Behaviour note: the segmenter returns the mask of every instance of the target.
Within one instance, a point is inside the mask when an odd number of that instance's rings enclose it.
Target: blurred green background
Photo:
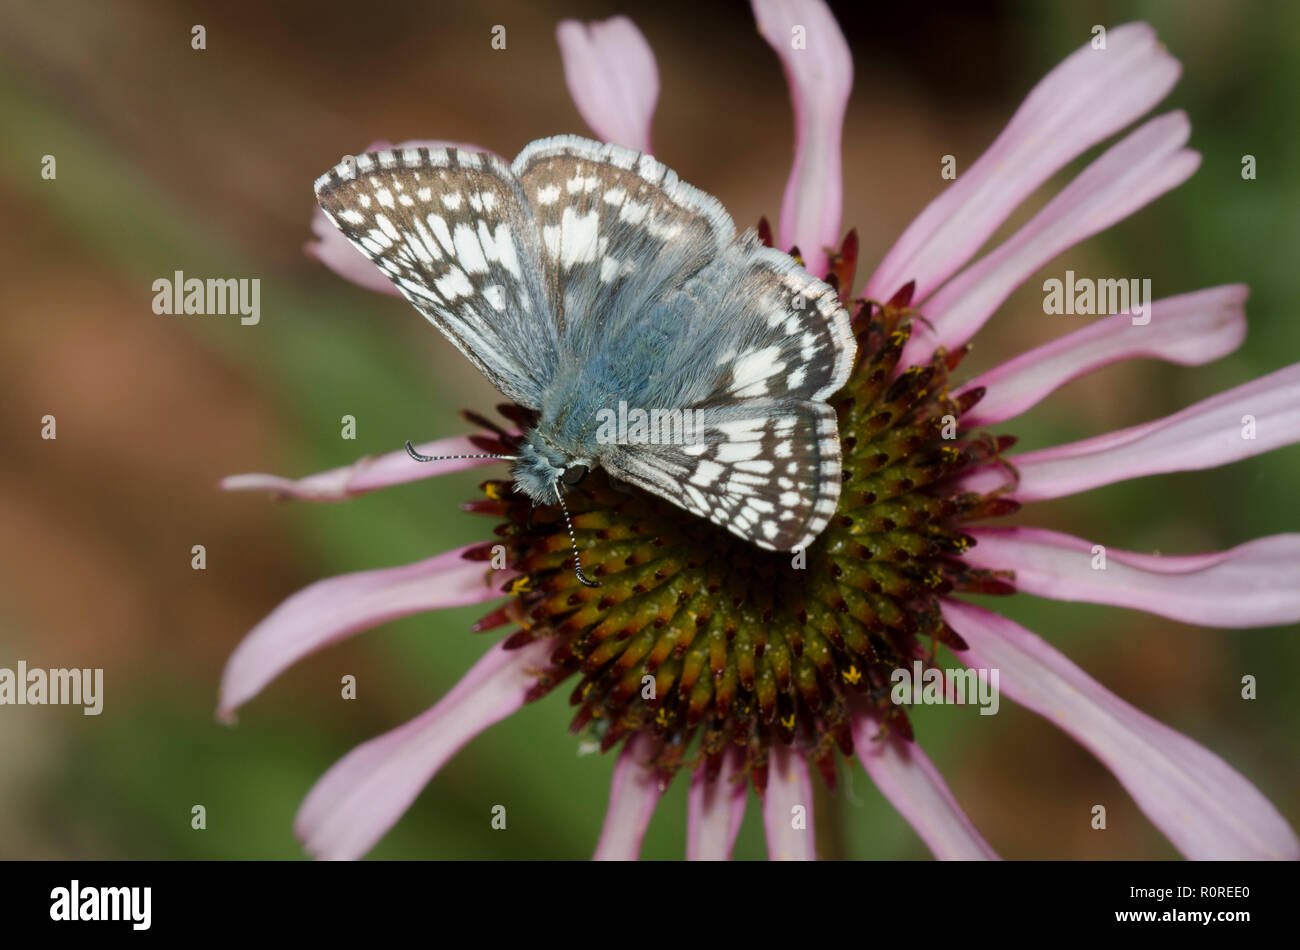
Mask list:
[[[483,475],[450,475],[332,506],[219,493],[219,477],[248,470],[303,475],[462,429],[457,408],[490,409],[500,398],[407,304],[350,286],[304,255],[315,175],[376,139],[449,138],[512,154],[534,137],[585,129],[566,93],[554,32],[556,20],[631,14],[656,50],[662,82],[654,149],[685,178],[719,196],[740,223],[777,215],[792,143],[782,71],[742,3],[439,2],[9,2],[0,9],[0,302],[0,527],[0,665],[105,667],[105,713],[87,718],[75,707],[0,707],[0,857],[296,858],[290,820],[313,780],[348,749],[426,709],[493,641],[466,628],[486,607],[443,612],[392,623],[328,649],[281,676],[226,729],[212,720],[220,668],[240,637],[283,598],[318,577],[408,562],[488,535],[492,522],[457,510]],[[1049,266],[991,320],[966,368],[973,373],[1080,324],[1041,314],[1042,276],[1063,272],[1151,276],[1157,297],[1237,280],[1251,284],[1249,339],[1236,355],[1197,370],[1137,361],[1077,381],[1010,427],[1030,449],[1152,419],[1300,358],[1295,286],[1300,174],[1297,152],[1300,4],[1208,1],[1179,3],[1038,3],[832,4],[854,49],[857,77],[845,133],[846,225],[859,228],[865,273],[940,186],[940,156],[969,167],[1041,74],[1090,38],[1092,25],[1148,19],[1184,66],[1184,78],[1160,110],[1186,108],[1204,164],[1187,185]],[[1025,596],[991,605],[1035,629],[1126,700],[1217,751],[1300,825],[1300,700],[1296,630],[1209,631],[1119,609],[1050,603]],[[594,847],[604,812],[613,757],[578,756],[563,687],[466,747],[373,853],[382,858],[585,858]],[[977,826],[1005,857],[1130,858],[1175,856],[1109,773],[1052,725],[1006,702],[995,718],[937,706],[914,711],[918,735]],[[1128,549],[1179,554],[1222,549],[1264,534],[1300,530],[1294,487],[1300,455],[1295,446],[1221,470],[1146,479],[1035,507],[1027,520]],[[824,857],[921,857],[929,853],[855,765],[842,767],[839,792],[819,795],[816,823]],[[261,278],[261,325],[219,317],[154,315],[152,281],[181,269],[188,275]],[[643,854],[671,859],[683,855],[686,778],[679,776],[656,814]],[[761,817],[753,793],[736,856],[762,857]],[[339,676],[358,676],[359,699],[339,700]],[[1090,830],[1090,808],[1107,805],[1109,830]],[[58,417],[58,441],[38,437],[44,413]],[[508,831],[490,829],[492,805],[508,806]],[[1240,699],[1244,673],[1259,677],[1259,699]],[[191,545],[207,546],[207,571],[190,569]],[[1241,155],[1257,156],[1258,180],[1241,180]],[[207,50],[190,49],[191,25],[206,26]],[[190,829],[192,805],[207,807],[207,830]],[[356,441],[340,438],[342,415],[357,417]],[[57,157],[57,180],[40,178],[43,155]],[[495,24],[507,26],[507,50],[489,46]]]

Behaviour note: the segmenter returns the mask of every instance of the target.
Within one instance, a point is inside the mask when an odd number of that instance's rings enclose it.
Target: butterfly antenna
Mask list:
[[[415,450],[411,441],[407,439],[405,446],[407,453],[415,460],[421,462],[430,462],[443,460],[466,459],[492,459],[515,460],[518,458],[512,455],[482,454],[435,456],[426,456],[419,453]]]
[[[584,575],[582,568],[576,539],[567,507],[564,501],[557,481],[554,486],[564,517],[570,538],[575,562],[575,570],[578,580],[585,586],[594,588],[602,586],[597,582],[593,581]]]

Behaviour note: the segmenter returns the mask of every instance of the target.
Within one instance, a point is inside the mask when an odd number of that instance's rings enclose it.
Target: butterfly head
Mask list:
[[[534,429],[520,446],[512,474],[516,487],[530,498],[535,506],[558,504],[561,509],[573,549],[576,576],[584,586],[599,587],[599,583],[587,577],[583,571],[577,543],[568,509],[563,497],[564,487],[576,485],[586,475],[589,466],[586,460],[578,459],[553,445]]]
[[[590,467],[587,461],[575,458],[552,444],[533,429],[520,447],[512,474],[517,489],[529,497],[535,505],[553,505],[559,503],[560,493],[564,487],[576,484]]]
[[[571,454],[557,449],[533,429],[522,445],[518,455],[491,454],[430,456],[417,452],[409,439],[405,445],[406,451],[411,458],[419,462],[434,462],[450,459],[498,459],[516,462],[513,473],[516,487],[532,499],[534,506],[558,504],[563,514],[573,550],[576,576],[581,583],[589,587],[600,587],[599,583],[588,578],[583,572],[576,538],[567,506],[563,498],[563,486],[575,486],[586,476],[589,467],[586,461],[573,458]]]

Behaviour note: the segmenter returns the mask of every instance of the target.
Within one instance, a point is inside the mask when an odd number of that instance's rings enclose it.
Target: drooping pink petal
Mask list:
[[[410,806],[437,771],[469,740],[522,707],[529,690],[535,685],[538,670],[545,667],[554,645],[544,638],[509,652],[498,645],[489,650],[435,706],[403,725],[352,749],[316,782],[300,808],[295,821],[295,831],[309,853],[324,860],[353,860],[366,854]]]
[[[969,340],[1008,296],[1032,274],[1062,252],[1128,216],[1187,179],[1200,164],[1199,153],[1182,148],[1191,130],[1185,113],[1173,112],[1149,121],[1101,155],[1006,242],[952,279],[920,307],[934,329],[923,328],[909,343],[902,359],[912,361],[941,344],[953,349]]]
[[[1153,303],[1146,323],[1136,324],[1128,312],[1096,321],[1025,353],[989,371],[962,387],[957,395],[981,386],[987,390],[982,400],[961,418],[963,425],[988,426],[1010,419],[1029,409],[1059,387],[1098,368],[1117,361],[1145,357],[1186,365],[1202,365],[1234,351],[1244,339],[1246,331],[1244,305],[1250,291],[1246,285],[1232,284],[1167,298]]]
[[[403,449],[378,456],[364,457],[353,464],[297,479],[258,473],[239,474],[226,477],[219,483],[222,489],[232,491],[266,491],[300,500],[317,501],[345,500],[370,491],[491,464],[502,464],[499,460],[476,458],[462,458],[436,462],[418,462]],[[415,449],[422,454],[432,456],[463,455],[480,455],[485,454],[464,435],[419,444]]]
[[[999,857],[983,838],[957,802],[939,771],[918,745],[890,734],[880,735],[880,722],[869,705],[858,703],[853,710],[852,729],[855,754],[874,783],[912,827],[939,860],[995,860]]]
[[[1098,603],[1128,607],[1202,626],[1240,628],[1300,622],[1300,534],[1283,534],[1257,539],[1226,551],[1188,556],[1147,555],[1106,547],[1098,555],[1089,541],[1061,533],[1035,528],[973,526],[969,532],[978,543],[962,557],[975,567],[1016,570],[1015,587],[1020,591],[1064,601]]]
[[[1019,472],[1019,482],[1009,494],[1021,502],[1061,497],[1104,485],[1153,474],[1212,468],[1300,441],[1300,364],[1296,364],[1217,395],[1163,419],[1104,435],[1008,458]],[[1009,481],[1006,471],[984,468],[963,479],[964,489],[986,492]]]
[[[999,670],[999,690],[1010,699],[1050,720],[1090,750],[1116,777],[1147,816],[1185,856],[1195,859],[1300,859],[1300,841],[1273,805],[1250,783],[1215,754],[1124,702],[1094,681],[1059,652],[1025,628],[982,608],[950,600],[943,604],[944,617],[971,647],[958,656],[971,667]]]
[[[656,741],[638,732],[627,739],[615,765],[607,812],[593,860],[636,860],[653,813],[663,790],[660,777],[655,769],[647,766],[654,753]]]
[[[490,571],[484,562],[464,560],[465,546],[406,566],[358,572],[321,580],[293,594],[270,613],[241,642],[229,658],[222,677],[217,718],[229,722],[237,708],[257,694],[267,683],[299,660],[350,635],[397,618],[419,612],[478,603],[501,596],[500,588],[514,575],[507,570]]]
[[[586,23],[566,19],[558,24],[556,34],[562,57],[566,82],[571,96],[583,119],[600,140],[645,152],[651,152],[651,125],[659,91],[659,78],[654,54],[644,36],[629,18],[617,15],[607,20]]]
[[[920,301],[962,267],[1026,197],[1084,151],[1125,127],[1152,109],[1176,83],[1181,67],[1159,42],[1153,29],[1145,23],[1130,23],[1108,31],[1106,50],[1093,49],[1090,42],[1072,54],[1036,85],[994,143],[967,169],[915,219],[884,259],[866,285],[866,296],[885,301],[910,280],[916,280],[915,301]]]
[[[794,160],[784,194],[778,231],[778,245],[785,250],[798,245],[808,270],[819,277],[825,273],[827,262],[826,248],[839,246],[842,209],[842,181],[841,150],[843,121],[853,81],[853,64],[849,48],[830,10],[822,0],[751,0],[759,31],[780,57],[790,90],[794,116]]]
[[[762,803],[768,855],[770,860],[816,860],[815,834],[813,812],[813,788],[806,760],[800,752],[777,742],[769,749],[767,784]]]
[[[331,222],[319,206],[313,206],[311,226],[315,239],[304,246],[305,252],[345,279],[366,289],[395,296],[401,296],[396,287],[375,265],[353,246]],[[410,140],[398,144],[397,148],[433,148],[452,147],[474,152],[490,152],[478,145],[437,140]],[[377,140],[360,154],[391,148],[388,140]]]
[[[729,749],[724,753],[720,770],[714,781],[705,781],[706,769],[698,766],[692,778],[688,798],[687,860],[729,860],[744,816],[749,784],[741,774],[739,751]]]

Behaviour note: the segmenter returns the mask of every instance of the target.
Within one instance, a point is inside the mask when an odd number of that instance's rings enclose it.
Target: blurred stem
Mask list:
[[[815,781],[814,786],[814,803],[815,829],[817,854],[820,860],[847,860],[846,845],[843,824],[842,792],[829,791],[821,781]]]

